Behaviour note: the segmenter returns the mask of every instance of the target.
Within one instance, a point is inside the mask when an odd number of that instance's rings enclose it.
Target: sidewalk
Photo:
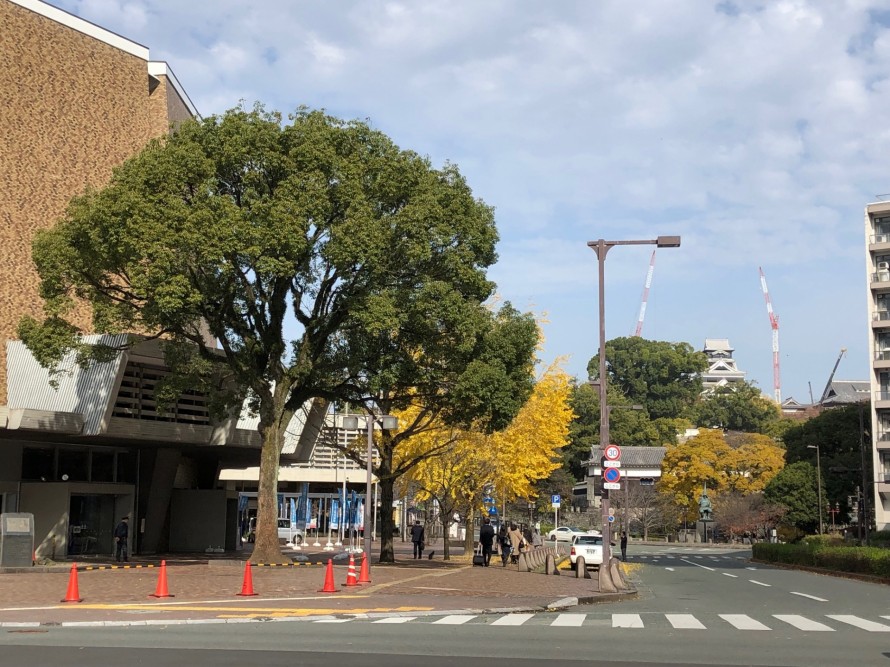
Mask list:
[[[617,598],[599,593],[596,573],[591,580],[577,579],[570,570],[557,576],[520,572],[514,566],[502,567],[496,558],[488,569],[440,559],[414,560],[397,548],[397,564],[371,564],[371,584],[345,588],[347,565],[341,559],[333,566],[337,593],[321,594],[326,568],[320,565],[251,568],[255,597],[239,597],[244,577],[244,563],[228,554],[228,558],[204,559],[170,557],[167,561],[168,588],[172,598],[156,599],[149,596],[155,592],[160,571],[157,567],[82,570],[78,574],[80,603],[59,603],[67,594],[70,564],[61,571],[45,571],[39,567],[30,572],[0,574],[0,624],[4,627],[27,627],[41,625],[151,625],[175,623],[209,623],[328,618],[345,615],[385,615],[501,611],[537,611]],[[330,557],[330,552],[302,552],[313,560]],[[160,561],[144,561],[130,565],[153,565]]]

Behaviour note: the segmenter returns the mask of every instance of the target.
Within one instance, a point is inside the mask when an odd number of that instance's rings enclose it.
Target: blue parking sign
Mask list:
[[[551,496],[551,504],[558,505],[561,503],[561,496],[558,494],[554,494],[552,495]]]

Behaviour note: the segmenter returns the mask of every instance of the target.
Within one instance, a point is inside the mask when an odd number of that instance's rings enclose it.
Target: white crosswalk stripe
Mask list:
[[[741,614],[719,614],[718,616],[732,625],[736,628],[742,630],[770,630],[770,628],[747,615]]]
[[[643,628],[644,626],[642,619],[639,614],[612,614],[612,628]]]
[[[865,619],[852,615],[827,615],[828,618],[871,632],[890,632],[890,626]]]
[[[665,614],[666,617],[674,629],[707,629],[693,614]]]
[[[434,624],[449,625],[462,625],[475,618],[475,615],[448,615],[434,622]]]
[[[773,617],[788,624],[798,629],[805,631],[824,631],[832,632],[834,629],[826,625],[809,619],[799,615],[786,615],[778,614]]]
[[[535,616],[534,614],[509,614],[498,619],[490,624],[494,626],[520,626]]]
[[[562,613],[555,618],[551,624],[552,627],[581,627],[586,617],[586,614]]]
[[[373,621],[374,623],[379,624],[398,624],[407,623],[416,619],[416,617],[387,617],[389,618],[384,618]]]

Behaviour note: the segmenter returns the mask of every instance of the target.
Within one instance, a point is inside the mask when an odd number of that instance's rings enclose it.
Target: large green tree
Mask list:
[[[651,420],[663,418],[675,419],[689,417],[702,389],[701,373],[707,369],[707,359],[703,352],[697,352],[687,343],[676,343],[649,340],[639,337],[621,337],[606,342],[606,355],[608,379],[609,384],[619,390],[629,403],[642,405]],[[598,376],[599,358],[596,354],[588,364],[588,372],[593,378]]]
[[[310,401],[346,400],[389,412],[419,400],[425,407],[425,417],[489,429],[506,426],[532,390],[531,358],[537,334],[533,320],[506,306],[499,314],[483,306],[494,290],[485,270],[495,261],[497,236],[492,209],[476,198],[455,166],[434,169],[426,158],[398,148],[389,138],[361,122],[341,120],[304,108],[287,118],[258,106],[183,124],[171,137],[155,141],[116,171],[106,188],[74,198],[57,227],[37,235],[32,249],[46,309],[44,320],[23,319],[18,333],[43,365],[56,368],[65,354],[74,349],[81,361],[108,359],[116,350],[84,345],[72,316],[80,302],[90,306],[93,330],[110,333],[133,332],[162,339],[172,374],[162,394],[171,397],[184,388],[207,390],[232,412],[246,399],[259,416],[261,450],[255,561],[280,559],[276,525],[277,478],[284,433],[294,413]],[[386,475],[387,449],[406,431],[423,427],[422,421],[383,435],[381,501],[391,498],[392,475]],[[382,556],[392,558],[391,532],[384,511]]]
[[[769,482],[763,492],[763,497],[767,502],[782,506],[787,509],[783,521],[805,532],[812,532],[818,523],[818,489],[816,469],[807,462],[801,461],[788,465]]]
[[[848,496],[855,495],[855,488],[862,485],[862,462],[866,467],[865,480],[874,479],[872,472],[872,458],[865,442],[870,440],[867,435],[870,424],[870,411],[868,402],[857,405],[842,406],[825,410],[818,416],[790,428],[784,434],[783,439],[787,452],[786,457],[787,463],[806,462],[817,466],[817,445],[821,461],[822,472],[825,483],[823,490],[824,502],[833,505],[838,502],[845,512],[849,511]]]
[[[713,392],[702,397],[694,412],[694,420],[699,426],[748,432],[767,433],[772,425],[781,418],[781,412],[775,402],[763,396],[761,391],[755,386],[743,381],[715,388]]]

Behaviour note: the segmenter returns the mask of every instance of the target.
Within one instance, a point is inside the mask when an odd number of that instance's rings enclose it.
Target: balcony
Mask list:
[[[873,329],[878,329],[888,327],[890,327],[890,310],[878,310],[873,312],[872,323],[871,325]]]
[[[875,442],[876,449],[885,451],[890,449],[890,431],[879,433],[877,438]]]
[[[873,292],[890,292],[890,270],[886,269],[882,269],[874,272],[870,275],[870,287]]]
[[[876,370],[879,369],[890,369],[890,349],[885,349],[881,350],[876,350],[874,354],[873,368]]]
[[[888,249],[890,249],[890,233],[884,233],[880,230],[876,230],[876,234],[870,236],[869,241],[869,251],[878,251]]]
[[[874,392],[874,396],[875,406],[873,406],[877,409],[890,409],[890,390],[880,390]]]

